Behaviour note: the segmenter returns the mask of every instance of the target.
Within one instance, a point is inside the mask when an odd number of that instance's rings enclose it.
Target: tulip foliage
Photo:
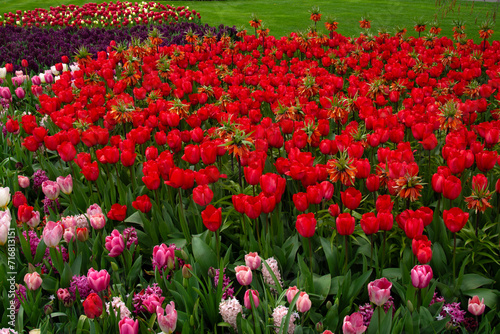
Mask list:
[[[251,21],[257,35],[240,31],[235,38],[186,32],[184,45],[162,46],[162,38],[153,32],[143,41],[99,52],[96,59],[78,54],[72,67],[50,82],[16,79],[10,68],[0,91],[2,106],[0,217],[0,244],[10,246],[10,230],[15,234],[15,269],[1,265],[2,275],[14,272],[15,330],[40,328],[42,332],[170,332],[309,333],[317,332],[380,333],[464,331],[497,332],[500,328],[500,218],[499,95],[500,43],[455,43],[446,37],[412,38],[382,34],[347,38],[332,30],[330,36],[293,34],[279,39],[268,35],[256,18]],[[9,298],[0,302],[0,313],[8,315]],[[2,259],[11,264],[8,247],[1,249]],[[322,17],[316,11],[310,15],[316,23]],[[11,81],[24,92],[11,90]]]

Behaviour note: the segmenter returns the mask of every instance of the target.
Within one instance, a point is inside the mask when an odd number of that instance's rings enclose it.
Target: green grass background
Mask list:
[[[373,24],[371,29],[374,33],[383,28],[392,33],[396,26],[406,27],[410,35],[417,36],[413,29],[416,20],[421,18],[430,23],[436,16],[443,30],[442,34],[448,36],[452,35],[453,20],[460,19],[466,22],[466,28],[469,38],[473,38],[478,41],[478,27],[487,17],[491,18],[500,1],[486,2],[482,0],[473,1],[457,0],[453,9],[443,16],[444,10],[433,0],[307,0],[228,0],[226,1],[159,1],[165,4],[171,4],[175,6],[188,6],[202,14],[202,22],[211,25],[223,24],[240,27],[253,31],[249,24],[251,14],[255,13],[265,26],[270,29],[270,34],[279,37],[298,31],[306,31],[312,23],[309,19],[311,6],[318,6],[323,14],[322,20],[318,23],[321,31],[326,32],[323,23],[327,16],[334,17],[339,23],[338,32],[348,36],[358,36],[361,31],[358,20],[363,16],[368,15]],[[18,10],[27,10],[37,8],[46,8],[62,4],[72,4],[81,5],[87,1],[78,0],[66,1],[0,0],[0,13]],[[500,40],[500,32],[496,30],[498,24],[493,24],[495,32],[493,39]]]

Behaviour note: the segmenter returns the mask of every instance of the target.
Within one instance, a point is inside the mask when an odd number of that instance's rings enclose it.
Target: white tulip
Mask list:
[[[0,208],[6,208],[9,203],[11,198],[10,189],[9,187],[0,187]]]

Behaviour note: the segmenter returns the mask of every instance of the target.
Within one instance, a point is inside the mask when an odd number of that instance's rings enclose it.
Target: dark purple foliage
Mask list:
[[[13,63],[16,70],[21,69],[21,60],[26,59],[29,64],[29,70],[38,73],[61,61],[61,56],[65,55],[71,58],[79,47],[84,46],[95,56],[98,51],[104,51],[113,39],[118,43],[124,41],[129,41],[133,38],[138,38],[142,40],[148,37],[148,32],[152,27],[140,25],[132,27],[111,29],[97,28],[84,28],[80,29],[67,27],[62,29],[26,28],[11,26],[0,26],[0,67],[7,63]],[[164,37],[163,45],[177,44],[181,45],[185,44],[185,34],[190,29],[201,37],[211,31],[219,39],[224,33],[234,38],[237,32],[235,27],[229,27],[222,25],[215,27],[189,22],[183,22],[172,25],[155,26]]]

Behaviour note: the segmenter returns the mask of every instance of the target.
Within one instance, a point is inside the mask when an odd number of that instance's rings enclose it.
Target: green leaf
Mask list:
[[[204,242],[199,236],[194,236],[192,241],[193,255],[196,261],[201,267],[204,274],[207,273],[210,267],[217,267],[217,258],[215,252],[211,249],[209,245]]]
[[[494,279],[487,278],[477,274],[464,274],[463,277],[461,287],[460,287],[462,291],[465,291],[479,288],[479,287],[493,283],[494,283]]]
[[[314,293],[321,296],[320,301],[321,303],[325,300],[329,293],[332,281],[331,276],[330,274],[329,274],[318,277],[313,277],[314,287]]]

